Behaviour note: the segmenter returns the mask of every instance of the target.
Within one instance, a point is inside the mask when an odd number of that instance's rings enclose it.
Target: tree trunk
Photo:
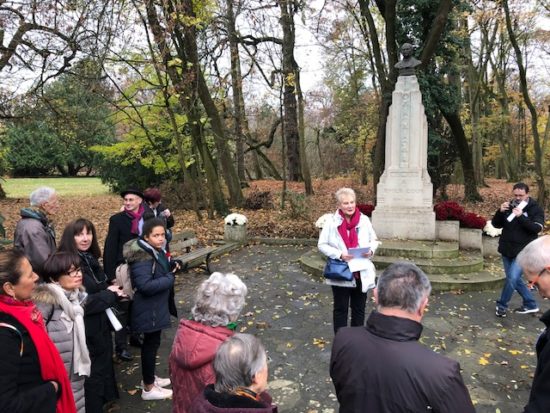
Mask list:
[[[481,185],[486,186],[484,179],[483,154],[483,148],[481,138],[479,133],[480,109],[479,88],[478,75],[473,60],[470,37],[465,40],[465,50],[464,57],[466,61],[466,76],[468,80],[466,88],[466,93],[468,100],[470,111],[470,119],[472,134],[472,151],[473,165],[477,182]],[[462,29],[469,31],[467,18],[462,18]]]
[[[452,135],[456,145],[462,165],[464,177],[464,183],[465,199],[468,201],[482,201],[482,197],[478,194],[476,182],[475,173],[473,166],[472,158],[468,144],[461,121],[459,114],[456,112],[450,112],[442,105],[438,104],[439,109],[445,118],[452,132]]]
[[[525,103],[531,115],[531,126],[534,144],[536,181],[538,186],[539,191],[537,200],[541,208],[545,208],[547,193],[545,184],[543,162],[543,156],[538,128],[538,114],[534,105],[530,97],[527,82],[526,69],[523,62],[523,57],[517,39],[516,35],[512,27],[511,17],[508,5],[508,0],[502,0],[502,5],[504,9],[506,20],[506,24],[508,35],[513,47],[519,72],[520,84],[520,89]]]
[[[307,195],[312,195],[314,194],[310,171],[307,158],[305,131],[304,112],[304,101],[301,89],[299,68],[297,68],[295,73],[296,77],[296,86],[298,101],[298,116],[299,134],[300,152],[301,168],[305,186],[305,191]]]
[[[236,141],[236,149],[237,171],[238,177],[242,184],[246,181],[245,173],[244,154],[244,143],[243,126],[245,113],[244,106],[244,102],[242,88],[242,79],[238,41],[238,37],[235,25],[235,18],[233,6],[233,0],[226,0],[226,24],[228,36],[230,53],[230,58],[233,108],[234,112],[234,130]]]
[[[198,89],[196,71],[189,65],[184,50],[180,49],[179,56],[183,62],[182,71],[179,73],[174,64],[170,64],[172,57],[169,48],[166,42],[166,36],[161,27],[153,0],[148,0],[146,4],[147,12],[147,19],[165,68],[169,76],[174,87],[179,95],[179,101],[187,116],[189,132],[196,147],[200,154],[207,179],[208,189],[210,196],[210,206],[212,207],[222,215],[225,215],[228,211],[214,163],[207,145],[203,140],[200,119],[200,114],[195,106],[197,101],[196,94],[196,90]]]
[[[283,112],[284,136],[286,140],[286,148],[288,172],[287,178],[291,181],[298,181],[302,179],[300,164],[300,140],[298,126],[296,94],[296,75],[297,64],[294,58],[295,37],[294,14],[295,3],[294,0],[280,0],[279,3],[281,14],[280,22],[283,32],[282,55],[283,89]]]
[[[189,68],[184,70],[192,70],[197,82],[197,92],[203,106],[210,120],[215,143],[223,173],[223,176],[229,192],[230,203],[235,206],[241,206],[243,201],[243,196],[237,172],[232,159],[226,137],[225,127],[222,121],[219,113],[213,100],[202,72],[198,55],[195,30],[195,25],[191,24],[187,25],[183,25],[183,34],[182,45],[186,54]],[[182,9],[185,14],[194,19],[196,18],[192,0],[183,0],[183,5]]]

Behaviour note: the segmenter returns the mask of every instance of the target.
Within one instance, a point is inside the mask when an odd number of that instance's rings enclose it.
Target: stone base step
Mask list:
[[[399,240],[387,239],[383,239],[376,253],[377,256],[406,257],[404,258],[454,258],[459,256],[459,242],[431,241]]]
[[[377,269],[383,269],[396,261],[410,261],[417,265],[425,272],[431,274],[456,274],[482,271],[483,267],[484,259],[479,251],[461,251],[459,257],[449,258],[414,258],[390,256],[385,256],[375,255],[372,260]]]
[[[501,265],[498,260],[486,260],[485,269],[472,272],[450,272],[441,274],[437,274],[426,272],[432,284],[433,291],[448,291],[452,290],[473,291],[478,291],[501,288],[504,281],[504,273]],[[300,265],[303,270],[316,276],[322,279],[323,277],[322,273],[327,259],[315,249],[302,255],[300,259]],[[384,268],[393,262],[397,261],[400,258],[394,257],[383,257],[387,259],[384,263]],[[379,274],[382,270],[382,265],[375,263]],[[447,264],[453,266],[448,263],[456,260],[448,260]],[[418,260],[413,262],[417,263]]]

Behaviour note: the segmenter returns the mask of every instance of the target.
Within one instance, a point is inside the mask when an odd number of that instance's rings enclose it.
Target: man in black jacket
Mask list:
[[[528,404],[525,407],[524,413],[545,413],[550,412],[550,325],[550,309],[543,314],[540,320],[545,324],[546,328],[540,336],[536,344],[537,358],[537,364]],[[550,236],[546,235],[535,240],[528,244],[517,257],[517,263],[523,270],[524,275],[530,285],[537,287],[540,294],[543,298],[550,298]]]
[[[105,242],[103,263],[105,272],[111,281],[115,280],[115,274],[117,266],[124,263],[123,250],[123,245],[132,239],[139,237],[143,223],[143,215],[145,211],[145,207],[143,203],[144,196],[142,192],[136,189],[128,189],[120,193],[124,203],[124,209],[110,217],[108,231]],[[130,301],[120,302],[117,307],[119,318],[124,328],[115,333],[115,352],[119,360],[126,361],[131,361],[133,358],[127,347],[127,326],[130,308]],[[139,336],[133,335],[130,340],[130,344],[140,345],[140,341]]]
[[[368,318],[366,327],[346,327],[339,330],[333,344],[330,367],[330,373],[340,405],[339,413],[355,413],[366,412],[389,413],[430,411],[450,413],[471,413],[475,411],[461,375],[459,363],[439,354],[418,343],[422,330],[421,320],[427,305],[431,287],[428,277],[414,264],[407,262],[397,262],[387,268],[380,277],[374,293],[378,308]]]
[[[513,186],[513,193],[514,199],[510,202],[503,202],[492,219],[492,225],[497,228],[502,228],[502,233],[500,237],[498,250],[501,255],[506,276],[506,280],[500,297],[496,303],[496,316],[505,318],[509,302],[515,290],[521,295],[523,301],[522,306],[513,311],[522,314],[535,313],[539,311],[536,301],[521,277],[522,271],[516,261],[516,257],[527,244],[537,238],[539,232],[544,228],[544,212],[529,195],[529,187],[524,183],[520,182]]]

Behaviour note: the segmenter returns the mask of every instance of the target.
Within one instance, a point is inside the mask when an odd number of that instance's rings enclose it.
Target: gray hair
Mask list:
[[[236,321],[244,305],[247,292],[247,288],[237,275],[230,273],[225,274],[218,272],[213,272],[211,276],[200,285],[197,291],[195,303],[191,311],[194,320],[213,327],[220,326],[224,326],[231,322]]]
[[[414,264],[409,262],[396,262],[388,267],[379,278],[377,283],[378,299],[378,306],[388,308],[398,308],[414,314],[420,307],[424,299],[429,296],[431,289],[430,281],[424,272]]]
[[[267,358],[265,350],[259,339],[250,334],[243,334],[237,333],[226,340],[218,349],[213,364],[216,380],[214,387],[216,392],[223,393],[232,393],[239,387],[248,387],[252,385],[254,377],[258,372],[264,368],[267,362]]]
[[[39,206],[49,201],[52,196],[56,194],[56,190],[50,187],[44,186],[38,188],[32,192],[29,197],[31,206]]]
[[[536,239],[523,248],[523,249],[518,255],[516,259],[517,264],[524,270],[534,273],[538,273],[546,267],[550,266],[550,235],[546,235]]]
[[[334,195],[336,199],[337,203],[339,203],[341,202],[341,198],[346,195],[352,196],[355,200],[356,199],[356,195],[354,190],[350,188],[345,187],[341,187],[343,188],[338,189]]]

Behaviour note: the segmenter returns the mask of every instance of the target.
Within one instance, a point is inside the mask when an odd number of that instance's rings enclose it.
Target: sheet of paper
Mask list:
[[[351,272],[354,272],[364,270],[368,268],[370,259],[366,258],[353,258],[348,262],[348,266],[349,266]]]
[[[352,248],[348,249],[348,252],[351,256],[352,254],[354,258],[364,258],[363,255],[363,254],[367,253],[372,249],[369,247],[362,247],[360,248]]]

